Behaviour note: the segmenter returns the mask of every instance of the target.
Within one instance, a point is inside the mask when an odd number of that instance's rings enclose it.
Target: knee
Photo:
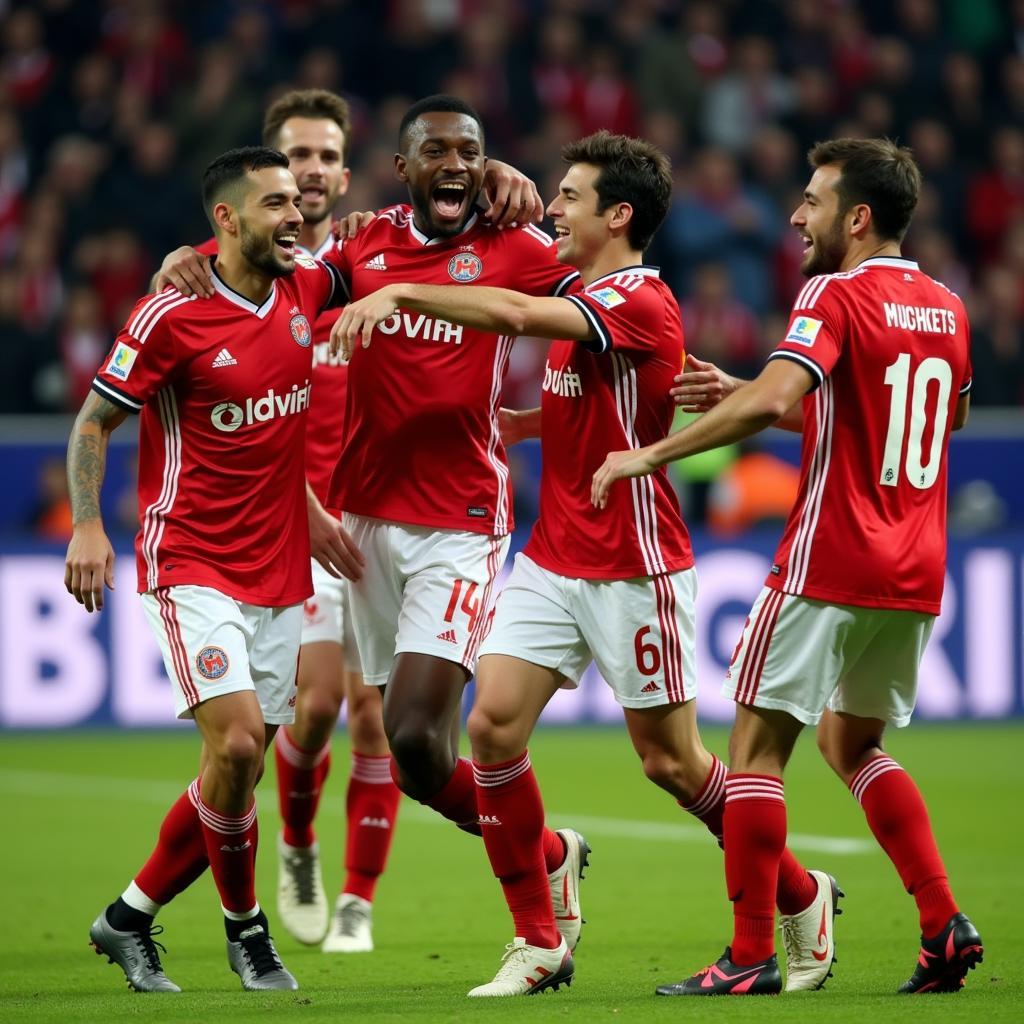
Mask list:
[[[209,750],[211,765],[230,784],[241,787],[253,784],[262,770],[264,751],[264,737],[256,735],[243,727],[236,727],[228,730]]]
[[[323,744],[327,741],[336,725],[340,709],[340,701],[332,693],[315,690],[310,692],[300,704],[293,733],[299,732],[302,734],[296,737],[302,746],[307,748],[315,743]]]
[[[640,752],[642,769],[647,779],[679,800],[688,802],[699,789],[704,779],[698,779],[676,755],[661,748],[653,747]]]
[[[389,746],[393,757],[405,773],[419,773],[437,761],[440,756],[450,756],[447,734],[441,735],[436,726],[416,720],[394,723],[392,728],[385,729]]]
[[[381,712],[381,701],[379,695],[373,692],[375,688],[363,687],[368,691],[366,695],[361,694],[354,699],[350,698],[348,706],[348,730],[354,747],[362,752],[386,748],[387,742]]]

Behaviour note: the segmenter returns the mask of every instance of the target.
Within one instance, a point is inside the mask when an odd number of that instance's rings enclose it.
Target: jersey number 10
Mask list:
[[[929,357],[923,360],[913,374],[912,391],[909,396],[910,404],[909,436],[904,457],[904,444],[907,422],[906,412],[911,381],[911,357],[909,353],[901,353],[893,364],[886,368],[884,383],[892,389],[888,424],[879,483],[883,486],[896,487],[899,481],[901,460],[909,483],[917,489],[927,489],[935,483],[939,473],[952,384],[952,372],[948,363],[939,357]],[[922,460],[922,442],[929,415],[927,407],[929,385],[934,381],[939,385],[932,417],[931,443],[926,460]]]

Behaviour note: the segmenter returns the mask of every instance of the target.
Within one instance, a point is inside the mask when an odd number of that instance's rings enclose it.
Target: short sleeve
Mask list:
[[[595,340],[580,343],[598,354],[611,350],[639,352],[653,352],[658,346],[664,333],[666,309],[662,296],[641,275],[623,274],[610,279],[604,279],[566,297],[581,310],[594,330]]]
[[[348,292],[339,269],[331,263],[302,255],[295,257],[296,267],[296,280],[302,292],[303,304],[317,315],[325,309],[340,307],[348,301]]]
[[[352,250],[357,239],[350,240],[340,240],[323,253],[321,258],[325,265],[335,272],[341,292],[341,301],[337,304],[342,305],[351,299],[350,283],[352,278]]]
[[[803,289],[794,304],[784,338],[768,358],[773,359],[786,359],[796,362],[810,372],[815,381],[813,389],[821,385],[841,356],[847,333],[848,313],[843,301],[841,284],[830,276],[820,276],[811,280]]]
[[[195,300],[195,296],[184,297],[171,287],[156,295],[147,296],[138,302],[116,339],[114,345],[93,380],[92,389],[104,398],[131,412],[139,412],[151,396],[171,382],[180,363],[179,347],[169,326],[169,313],[178,307]]]
[[[509,247],[508,258],[513,271],[516,290],[532,296],[557,296],[565,294],[579,278],[578,271],[558,262],[554,240],[540,228],[530,223],[515,229],[507,229],[504,233]]]

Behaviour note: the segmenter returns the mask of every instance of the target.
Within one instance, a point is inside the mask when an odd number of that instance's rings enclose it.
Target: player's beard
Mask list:
[[[270,277],[288,276],[294,272],[295,264],[288,265],[282,262],[275,251],[275,241],[273,236],[268,237],[249,230],[244,220],[240,224],[240,248],[242,256],[256,269]]]
[[[842,229],[843,215],[838,213],[825,235],[812,240],[812,248],[801,264],[801,272],[808,277],[836,273],[841,267],[846,254],[846,247]]]

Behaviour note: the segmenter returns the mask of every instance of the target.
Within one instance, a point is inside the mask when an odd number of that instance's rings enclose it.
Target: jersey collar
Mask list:
[[[257,305],[228,286],[221,278],[214,267],[213,272],[213,286],[216,292],[235,305],[261,319],[265,319],[273,308],[277,296],[276,281],[272,282],[270,293],[261,305]]]
[[[471,230],[475,225],[479,215],[475,211],[457,235],[444,237],[430,238],[417,229],[413,219],[415,213],[410,213],[408,224],[410,235],[423,246],[439,245],[457,240]]]
[[[316,260],[322,260],[326,253],[330,251],[336,244],[333,232],[334,225],[332,223],[332,229],[321,244],[316,250],[311,250],[297,243],[296,248],[302,253]]]
[[[873,257],[865,260],[853,269],[860,269],[874,266],[885,267],[907,270],[919,270],[918,262],[901,257]]]
[[[638,277],[649,277],[660,278],[660,268],[652,265],[634,265],[619,268],[597,279],[586,286],[588,289],[596,285],[610,280],[622,275],[630,275]]]

